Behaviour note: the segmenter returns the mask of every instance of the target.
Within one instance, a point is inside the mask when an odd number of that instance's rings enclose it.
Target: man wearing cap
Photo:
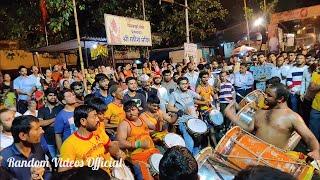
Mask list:
[[[145,96],[146,98],[146,102],[149,96],[151,96],[156,95],[157,97],[158,92],[156,91],[158,90],[152,87],[151,86],[151,82],[152,80],[148,75],[144,74],[139,78],[139,80],[141,84],[141,88],[137,90],[139,91],[137,92],[139,92]]]

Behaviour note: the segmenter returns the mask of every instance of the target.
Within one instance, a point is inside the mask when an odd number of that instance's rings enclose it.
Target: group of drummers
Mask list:
[[[199,170],[199,177],[204,178],[228,179],[234,177],[236,173],[252,165],[262,165],[272,167],[291,174],[299,179],[311,179],[314,173],[314,168],[319,169],[317,161],[320,157],[319,152],[319,142],[299,115],[290,109],[287,103],[290,93],[287,87],[279,81],[275,80],[266,85],[265,91],[256,90],[244,95],[237,93],[228,79],[228,73],[222,71],[215,78],[220,80],[220,89],[216,89],[210,82],[214,73],[206,70],[195,72],[196,66],[195,62],[190,62],[186,65],[188,72],[174,81],[163,80],[173,77],[168,70],[161,74],[143,75],[137,78],[133,77],[126,77],[125,82],[112,84],[108,76],[100,74],[96,75],[98,94],[92,93],[83,98],[83,102],[70,100],[76,97],[69,91],[62,91],[62,103],[66,106],[75,106],[73,117],[76,128],[69,137],[65,138],[59,150],[61,160],[68,162],[80,160],[85,161],[90,158],[101,157],[106,160],[119,159],[124,159],[126,163],[122,168],[104,168],[112,176],[119,179],[159,179],[159,165],[164,153],[169,149],[175,146],[183,146],[187,148],[197,161]],[[302,153],[293,151],[302,138],[308,149]],[[59,172],[67,171],[71,167],[58,167]],[[108,97],[103,95],[107,91],[112,100],[106,105]],[[133,167],[128,168],[128,161]],[[121,84],[125,83],[126,90]],[[46,91],[46,95],[51,93]]]

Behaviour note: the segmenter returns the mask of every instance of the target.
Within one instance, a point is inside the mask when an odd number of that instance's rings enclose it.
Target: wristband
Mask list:
[[[139,140],[135,142],[135,148],[141,148],[142,143],[141,142],[140,140]]]

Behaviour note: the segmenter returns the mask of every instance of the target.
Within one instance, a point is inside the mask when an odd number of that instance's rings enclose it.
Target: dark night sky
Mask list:
[[[244,21],[243,2],[243,0],[220,0],[224,7],[229,10],[229,15],[226,26],[229,26]],[[320,0],[278,0],[278,5],[276,9],[276,12],[286,11],[287,10],[310,6],[320,4]],[[247,0],[248,6],[258,9],[258,3],[255,3],[259,0]],[[269,0],[270,3],[271,0]]]

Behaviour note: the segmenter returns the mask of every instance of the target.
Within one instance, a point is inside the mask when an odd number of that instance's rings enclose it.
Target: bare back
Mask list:
[[[293,122],[296,121],[296,115],[292,110],[288,109],[274,109],[270,110],[260,110],[256,112],[254,125],[256,133],[255,134],[257,137],[267,142],[268,143],[272,144],[279,148],[284,148],[288,143],[290,137],[295,128]]]

